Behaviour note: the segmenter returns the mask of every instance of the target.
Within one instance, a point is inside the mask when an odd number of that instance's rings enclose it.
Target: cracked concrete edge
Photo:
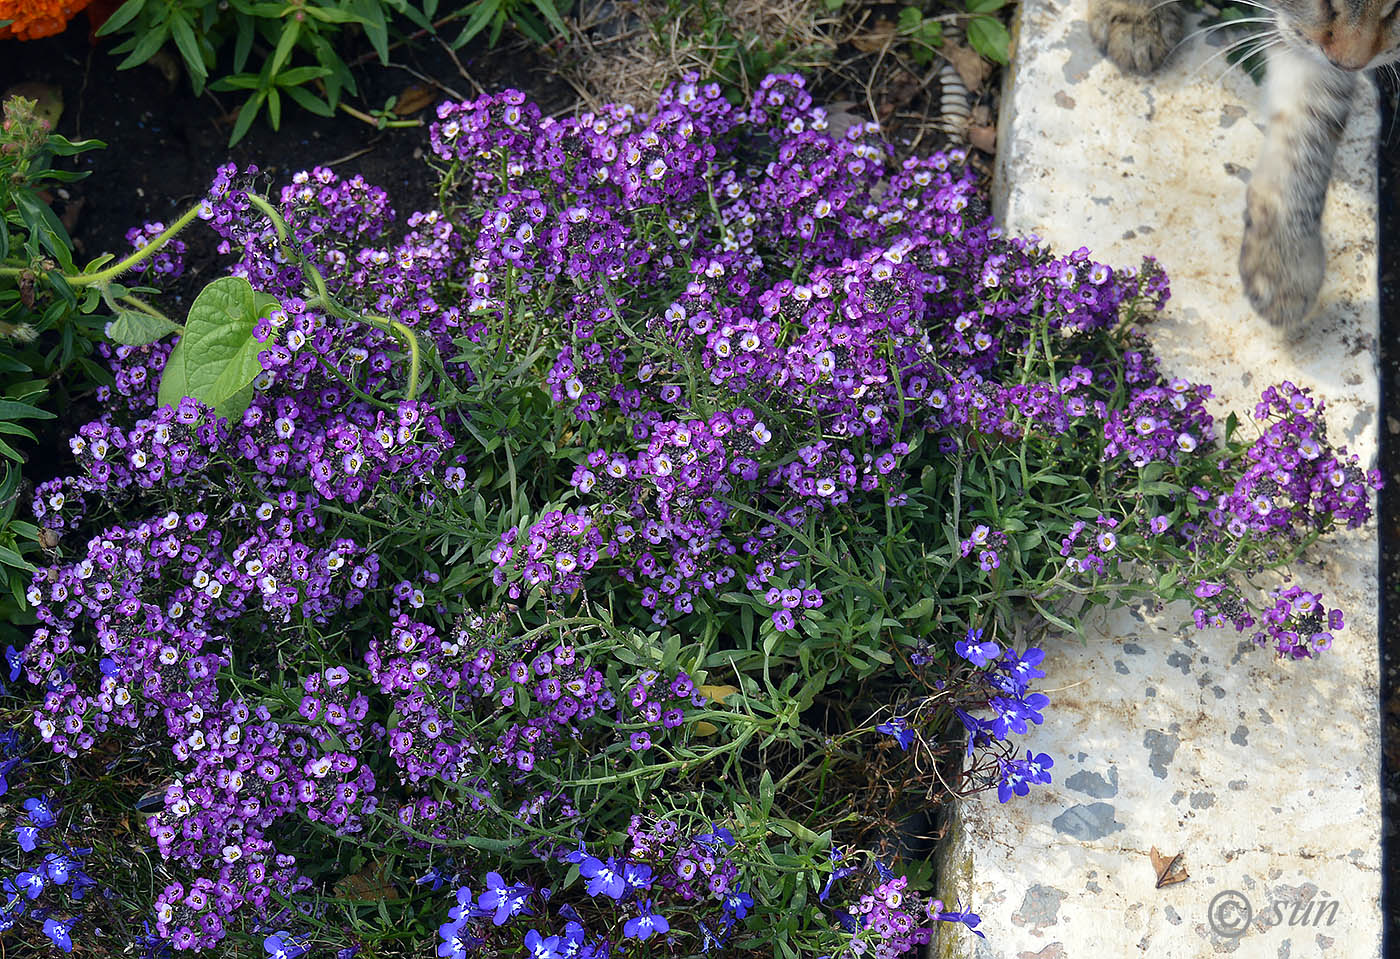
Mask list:
[[[938,959],[1051,959],[1148,954],[1166,959],[1224,953],[1246,956],[1378,956],[1380,951],[1378,635],[1377,537],[1374,523],[1313,549],[1300,565],[1299,581],[1316,585],[1349,613],[1345,638],[1320,662],[1280,666],[1232,632],[1180,630],[1181,609],[1156,617],[1126,609],[1100,617],[1086,646],[1069,639],[1052,651],[1046,724],[1022,742],[1056,759],[1054,784],[1004,807],[982,795],[952,807],[940,865],[939,895],[982,914],[985,940],[945,923],[929,950]],[[1235,70],[1216,83],[1195,75],[1214,50],[1187,47],[1163,75],[1148,81],[1120,75],[1093,50],[1083,18],[1085,0],[1024,0],[1013,27],[1014,59],[1003,96],[993,209],[1010,229],[1042,235],[1062,250],[1087,245],[1101,262],[1132,266],[1143,253],[1158,254],[1173,281],[1174,301],[1149,333],[1167,369],[1216,387],[1215,412],[1251,410],[1262,386],[1287,378],[1327,398],[1329,429],[1372,467],[1377,453],[1375,344],[1377,321],[1375,94],[1364,90],[1340,154],[1324,222],[1330,263],[1321,316],[1299,342],[1283,342],[1243,304],[1234,267],[1245,183],[1262,137],[1261,91]],[[1245,898],[1255,911],[1238,936],[1221,936],[1209,922],[1215,900],[1228,893]],[[1189,879],[1157,890],[1147,848],[1184,855]]]

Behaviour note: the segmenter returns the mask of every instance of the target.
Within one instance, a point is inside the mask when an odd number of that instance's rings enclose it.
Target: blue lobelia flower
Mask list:
[[[647,900],[643,906],[642,914],[627,921],[624,925],[624,935],[644,941],[655,933],[666,934],[669,930],[669,922],[661,915],[653,911],[651,900]]]
[[[895,717],[890,720],[875,727],[877,731],[894,737],[899,744],[902,750],[906,750],[916,737],[915,731],[909,727],[906,720],[901,717]]]
[[[859,922],[849,913],[840,909],[836,909],[832,912],[840,926],[848,932],[854,934],[859,932],[861,927]]]
[[[44,875],[39,871],[30,871],[26,870],[19,873],[16,878],[17,887],[31,900],[40,895],[45,886]]]
[[[8,791],[9,786],[7,776],[17,767],[23,764],[26,761],[21,757],[9,758],[11,759],[0,760],[0,797],[3,797]]]
[[[442,924],[437,932],[442,940],[437,949],[437,956],[441,959],[466,959],[470,945],[468,935],[465,930],[466,920],[463,918],[456,921]]]
[[[531,929],[525,934],[524,943],[528,959],[562,959],[563,954],[560,950],[560,939],[559,935],[543,937],[537,930]]]
[[[702,951],[708,953],[711,948],[722,948],[725,944],[727,937],[727,928],[723,927],[717,932],[713,931],[703,922],[698,923],[702,936]]]
[[[754,900],[750,895],[742,891],[736,890],[726,896],[723,903],[724,912],[731,914],[737,919],[741,920],[747,917],[749,908],[753,906]]]
[[[59,948],[65,953],[72,952],[72,944],[70,936],[71,929],[78,919],[71,917],[65,920],[60,921],[50,917],[45,921],[43,929],[46,936]]]
[[[596,857],[589,857],[579,864],[580,875],[589,880],[586,890],[589,895],[593,897],[604,895],[619,901],[625,895],[626,885],[624,875],[616,869],[616,863],[612,856],[605,863]]]
[[[1038,667],[1045,658],[1044,650],[1032,647],[1019,657],[1012,651],[1007,651],[1006,655],[999,664],[1000,668],[1017,679],[1024,688],[1031,680],[1045,677],[1045,672]]]
[[[78,863],[66,855],[59,853],[50,853],[45,857],[44,868],[50,880],[59,885],[65,884],[68,880],[71,872],[77,869]]]
[[[32,851],[35,849],[40,838],[40,832],[38,828],[32,825],[17,825],[15,828],[18,841],[21,849],[27,852]]]
[[[471,915],[474,910],[474,898],[470,888],[465,886],[459,888],[456,893],[456,905],[449,910],[449,916],[451,920],[456,921],[464,919]]]
[[[57,823],[56,817],[57,810],[50,805],[47,797],[33,797],[24,801],[23,807],[28,814],[32,824],[40,829],[48,829]]]
[[[9,681],[12,682],[16,681],[21,673],[25,657],[23,651],[17,649],[12,645],[7,645],[5,652],[5,659],[9,669]]]
[[[478,900],[478,906],[485,914],[492,915],[493,924],[498,926],[502,925],[517,914],[528,911],[525,907],[526,900],[533,890],[529,885],[521,883],[507,886],[500,874],[493,871],[487,874],[487,890],[481,894]]]
[[[271,959],[298,959],[307,953],[308,949],[306,945],[295,938],[292,934],[285,930],[280,930],[265,938],[263,944],[266,955]]]
[[[709,849],[713,849],[717,844],[722,842],[726,847],[732,847],[736,844],[732,832],[726,828],[720,827],[712,827],[712,832],[699,835],[695,837],[695,842]]]
[[[967,910],[954,910],[952,911],[942,911],[934,915],[934,918],[940,921],[957,922],[962,924],[980,938],[985,938],[985,934],[977,930],[976,926],[980,924],[980,916]]]
[[[955,643],[955,651],[962,657],[979,667],[984,667],[999,656],[1001,651],[996,643],[991,641],[981,642],[983,630],[969,628],[965,639]]]
[[[449,874],[445,873],[438,867],[430,867],[424,874],[415,880],[415,885],[428,885],[431,891],[438,891],[446,881],[450,878]]]
[[[624,880],[628,889],[639,893],[650,889],[653,879],[651,865],[624,862],[623,867]]]

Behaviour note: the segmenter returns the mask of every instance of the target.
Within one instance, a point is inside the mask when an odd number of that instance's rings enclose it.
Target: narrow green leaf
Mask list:
[[[96,36],[106,36],[116,32],[125,26],[141,12],[147,0],[127,0],[117,10],[113,12],[96,32]]]
[[[202,53],[192,27],[187,16],[183,14],[176,16],[172,21],[173,38],[188,70],[195,95],[200,96],[208,76]]]
[[[15,400],[0,399],[0,419],[8,420],[25,419],[56,419],[55,413]]]
[[[247,132],[256,116],[259,109],[267,94],[263,91],[257,91],[245,102],[239,114],[232,131],[229,143],[230,148],[236,144]]]
[[[556,7],[553,0],[535,0],[535,5],[544,15],[546,19],[555,29],[560,37],[567,37],[569,32]]]
[[[37,195],[28,190],[18,190],[12,194],[12,198],[25,222],[36,235],[41,245],[61,261],[71,265],[71,240],[66,230],[49,206],[41,201]]]
[[[389,62],[388,37],[387,25],[380,0],[354,0],[353,7],[358,14],[365,33],[375,50],[382,64],[387,66]]]
[[[455,49],[459,49],[471,40],[484,28],[499,9],[499,0],[476,0],[474,11],[471,17],[451,46]]]
[[[236,74],[244,71],[254,38],[254,22],[251,16],[237,17],[237,29],[232,67]]]
[[[290,19],[284,23],[283,30],[269,64],[268,77],[275,77],[282,66],[286,63],[294,48],[301,31],[301,21]]]
[[[909,607],[900,614],[900,618],[904,620],[917,620],[934,611],[937,607],[936,597],[926,596]]]
[[[295,102],[307,111],[320,116],[327,117],[334,117],[334,111],[329,105],[302,87],[296,86],[285,86],[280,88]]]
[[[66,137],[56,134],[50,134],[46,144],[46,150],[55,156],[68,156],[94,149],[105,148],[106,142],[96,139],[87,139],[79,141],[70,141]],[[45,175],[53,176],[56,171],[50,171]]]
[[[318,66],[303,66],[282,71],[277,77],[277,84],[283,88],[299,86],[313,80],[327,76],[332,72],[329,68]]]
[[[118,66],[118,70],[128,69],[146,62],[163,46],[170,34],[170,23],[163,23],[158,28],[152,29],[143,34],[137,34],[131,38],[136,41],[130,53]]]

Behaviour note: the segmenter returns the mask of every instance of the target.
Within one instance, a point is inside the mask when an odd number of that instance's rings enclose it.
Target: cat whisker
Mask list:
[[[1276,31],[1272,36],[1268,34],[1254,34],[1237,40],[1223,47],[1196,67],[1187,75],[1186,80],[1192,80],[1209,65],[1218,59],[1251,44],[1255,45],[1239,55],[1240,60],[1246,58],[1285,42]],[[1220,82],[1234,65],[1230,64],[1226,69],[1213,78],[1212,84]]]
[[[1239,64],[1243,61],[1254,57],[1266,55],[1270,51],[1279,47],[1286,46],[1286,42],[1281,39],[1269,41],[1239,54],[1239,59],[1234,63],[1229,64],[1218,72],[1211,82],[1216,83],[1221,83],[1231,70],[1238,68],[1243,69]]]
[[[1247,24],[1275,24],[1276,20],[1272,18],[1250,18],[1225,23],[1215,24],[1192,32],[1184,37],[1172,48],[1169,55],[1194,38],[1207,35],[1226,27]],[[1258,28],[1250,30],[1246,39],[1262,35],[1266,31]]]
[[[1271,13],[1275,12],[1274,8],[1268,4],[1254,0],[1233,0],[1234,4],[1245,6],[1250,6],[1265,10]]]
[[[1206,35],[1229,27],[1242,26],[1253,24],[1274,24],[1278,21],[1274,18],[1256,17],[1218,23],[1196,30],[1186,35],[1176,46],[1179,46],[1196,37]],[[1254,30],[1250,33],[1256,33],[1261,31]]]

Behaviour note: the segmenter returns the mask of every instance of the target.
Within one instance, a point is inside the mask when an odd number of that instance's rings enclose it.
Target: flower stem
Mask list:
[[[84,274],[62,277],[68,284],[75,287],[98,285],[103,285],[150,257],[194,220],[203,207],[203,202],[189,209],[178,219],[139,250],[112,266],[93,274]]]

